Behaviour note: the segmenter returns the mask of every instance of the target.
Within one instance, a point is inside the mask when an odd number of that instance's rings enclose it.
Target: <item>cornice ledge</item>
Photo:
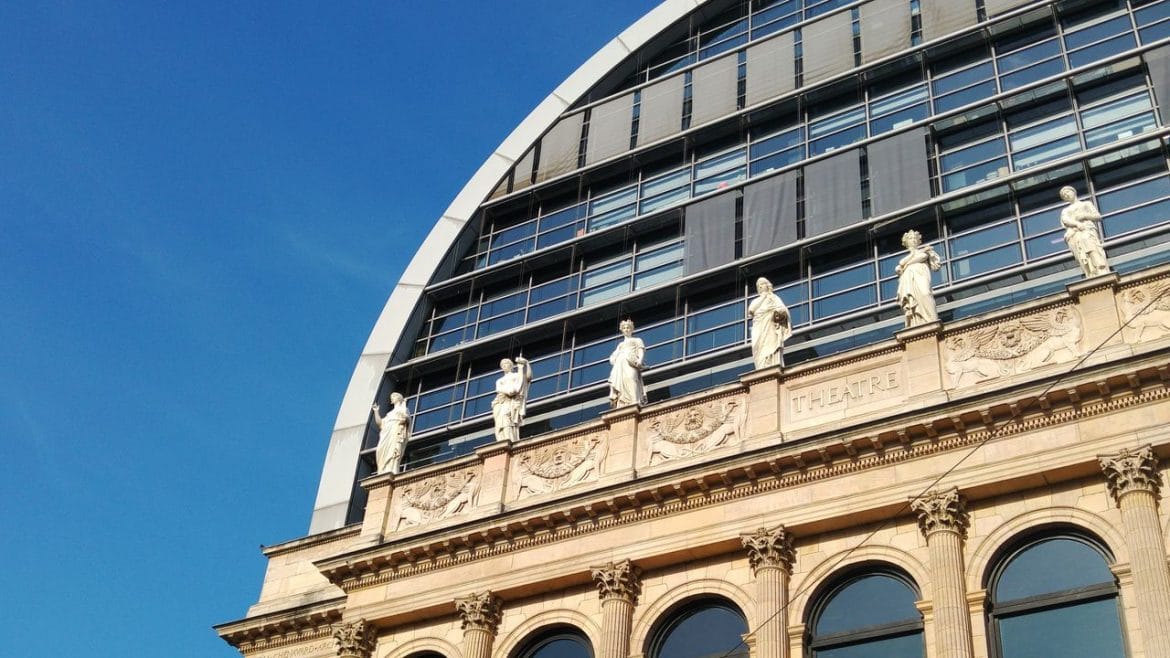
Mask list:
[[[261,546],[261,551],[266,557],[271,558],[285,553],[304,549],[348,538],[360,534],[361,523],[355,523],[340,528],[285,541],[281,543],[268,546]]]
[[[259,615],[216,625],[212,627],[224,641],[240,650],[270,648],[332,636],[332,625],[340,622],[346,600],[344,596],[295,608]]]

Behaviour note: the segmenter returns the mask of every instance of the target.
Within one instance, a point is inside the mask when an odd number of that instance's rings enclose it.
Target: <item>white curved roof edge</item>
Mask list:
[[[370,409],[390,358],[422,293],[466,223],[492,192],[511,166],[553,125],[563,112],[630,55],[659,33],[709,0],[665,0],[608,43],[593,55],[532,110],[479,168],[438,220],[396,284],[368,339],[349,382],[337,416],[326,456],[309,531],[313,534],[341,527],[345,524],[359,454]]]

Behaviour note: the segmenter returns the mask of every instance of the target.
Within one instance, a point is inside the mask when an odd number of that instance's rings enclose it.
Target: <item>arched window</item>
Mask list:
[[[690,602],[666,619],[654,634],[649,654],[653,658],[746,658],[748,652],[742,638],[748,631],[746,619],[737,607],[724,599],[706,598]]]
[[[922,616],[915,605],[918,596],[909,578],[893,570],[871,570],[848,574],[828,589],[814,608],[807,654],[814,658],[922,658],[924,653]]]
[[[990,638],[995,657],[1002,658],[1048,655],[1070,658],[1124,658],[1115,578],[1107,566],[1111,559],[1099,544],[1079,535],[1064,534],[1031,539],[1007,552],[992,573],[991,581]]]
[[[567,626],[559,626],[540,633],[524,645],[520,651],[515,654],[516,658],[593,658],[594,653],[590,642],[582,632],[575,628]]]

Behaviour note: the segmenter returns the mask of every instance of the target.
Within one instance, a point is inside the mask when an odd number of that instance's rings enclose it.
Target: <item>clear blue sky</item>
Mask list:
[[[469,176],[527,112],[585,59],[655,3],[642,0],[399,2],[145,2],[35,1],[0,3],[0,520],[1,656],[237,656],[209,626],[242,617],[259,592],[265,564],[258,548],[305,534],[327,441],[344,388],[373,322],[410,255]]]

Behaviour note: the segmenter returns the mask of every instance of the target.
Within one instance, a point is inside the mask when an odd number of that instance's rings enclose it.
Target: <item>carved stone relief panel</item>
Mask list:
[[[536,495],[551,493],[580,484],[597,481],[603,469],[607,451],[604,434],[596,432],[587,435],[558,441],[520,452],[513,456],[513,475],[515,498],[520,499]]]
[[[644,426],[648,436],[646,465],[652,466],[668,461],[688,458],[706,453],[720,447],[740,443],[746,416],[746,398],[741,395],[703,402],[647,418]]]
[[[1170,278],[1163,278],[1125,289],[1119,294],[1122,319],[1125,327],[1124,334],[1126,341],[1132,343],[1159,339],[1170,335]]]
[[[1009,318],[962,331],[947,337],[944,342],[944,368],[949,387],[957,388],[1027,371],[1041,366],[1071,361],[1083,356],[1082,337],[1082,321],[1078,310],[1072,304],[1047,309],[1021,317]]]
[[[786,402],[784,409],[786,421],[790,427],[806,425],[813,422],[822,422],[827,418],[837,418],[846,417],[853,413],[863,413],[896,405],[905,399],[906,390],[900,362],[865,361],[861,363],[845,365],[827,372],[794,379],[787,387]]]
[[[467,513],[477,504],[481,475],[479,467],[452,471],[405,484],[397,494],[398,501],[391,526],[394,531],[429,524]]]

